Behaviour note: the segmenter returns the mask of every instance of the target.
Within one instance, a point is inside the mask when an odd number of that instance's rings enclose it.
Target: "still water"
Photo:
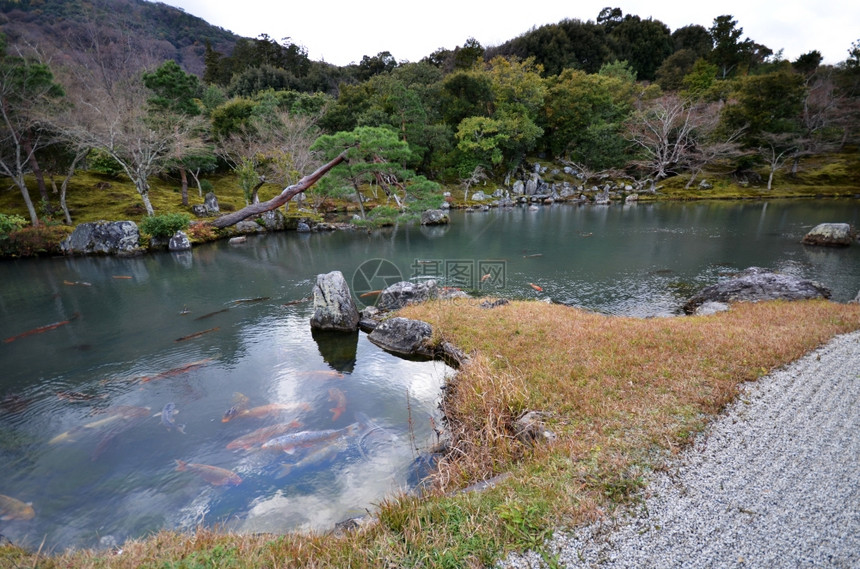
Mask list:
[[[860,227],[860,200],[794,200],[790,201],[589,206],[560,205],[451,214],[451,225],[440,227],[403,226],[381,230],[308,234],[286,233],[250,238],[246,244],[210,243],[185,253],[160,253],[137,258],[67,258],[0,262],[0,375],[0,494],[32,505],[32,512],[1,500],[0,530],[0,535],[31,548],[105,547],[164,528],[192,529],[203,524],[245,532],[327,529],[340,520],[372,510],[385,496],[415,484],[414,458],[434,443],[441,387],[451,370],[442,363],[403,360],[376,348],[364,335],[312,335],[308,322],[313,308],[308,299],[317,274],[339,269],[351,284],[360,305],[373,302],[375,291],[396,280],[436,278],[446,285],[509,298],[543,298],[606,313],[645,317],[672,316],[695,291],[745,267],[761,266],[817,280],[832,289],[834,301],[848,301],[860,290],[860,246],[829,250],[800,245],[801,236],[819,222],[846,222]]]

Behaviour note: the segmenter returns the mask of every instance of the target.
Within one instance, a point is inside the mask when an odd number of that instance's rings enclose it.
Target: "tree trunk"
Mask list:
[[[358,184],[354,182],[353,184],[354,188],[357,198],[360,209],[362,219],[366,219],[366,214],[363,205],[363,201],[360,190]]]
[[[36,158],[29,137],[29,133],[22,138],[22,146],[28,157],[27,160],[29,163],[36,181],[40,195],[46,205],[49,201],[49,197],[43,174]]]
[[[295,184],[287,187],[277,196],[267,201],[250,205],[238,211],[220,217],[211,222],[211,225],[217,228],[222,228],[230,226],[250,217],[275,209],[286,203],[293,197],[305,191],[311,187],[331,169],[347,159],[347,152],[345,151],[331,161],[322,166],[312,173],[304,177]]]
[[[188,180],[186,170],[185,168],[180,167],[181,188],[182,206],[188,206]]]
[[[774,177],[775,167],[771,167],[770,169],[767,186],[767,190],[771,190],[772,188],[772,182]]]
[[[149,189],[148,184],[145,179],[139,179],[136,184],[138,193],[140,194],[148,216],[154,216],[154,210],[149,199],[148,193]]]
[[[20,178],[16,177],[15,182],[18,186],[21,192],[31,219],[31,222],[34,227],[38,227],[40,225],[38,217],[25,182],[22,175]]]

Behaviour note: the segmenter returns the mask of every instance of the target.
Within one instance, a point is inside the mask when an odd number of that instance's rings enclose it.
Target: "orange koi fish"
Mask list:
[[[335,402],[335,407],[329,409],[333,414],[332,421],[336,421],[346,409],[346,397],[343,391],[337,388],[332,388],[328,390],[329,396],[328,400]]]
[[[3,343],[10,343],[20,338],[32,335],[38,334],[58,328],[67,324],[81,315],[76,311],[68,320],[60,321],[32,329],[4,339]]]
[[[542,292],[543,290],[543,288],[533,283],[529,283],[529,286],[535,290],[535,291]]]
[[[177,466],[176,471],[190,471],[199,475],[202,479],[211,484],[216,486],[229,485],[238,485],[243,481],[235,472],[222,468],[205,464],[189,463],[176,459]]]

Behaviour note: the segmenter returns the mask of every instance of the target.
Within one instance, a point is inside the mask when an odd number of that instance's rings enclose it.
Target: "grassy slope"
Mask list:
[[[489,311],[469,302],[438,302],[407,308],[401,313],[433,323],[438,339],[449,340],[472,353],[472,362],[450,383],[444,408],[450,418],[454,452],[441,466],[438,493],[423,499],[410,496],[393,497],[378,506],[378,522],[341,535],[223,535],[206,530],[190,536],[164,531],[150,538],[124,544],[122,555],[84,550],[47,558],[9,546],[0,548],[0,567],[82,568],[265,567],[476,567],[489,565],[506,550],[538,547],[555,526],[570,526],[606,515],[619,504],[630,500],[648,472],[659,467],[736,394],[738,385],[794,360],[835,335],[860,329],[860,306],[820,301],[739,304],[728,312],[706,317],[643,319],[604,316],[569,307],[518,301]],[[511,422],[525,409],[548,412],[548,427],[559,435],[555,443],[528,447],[515,441]],[[480,493],[453,494],[448,491],[504,471],[513,474],[494,489]]]

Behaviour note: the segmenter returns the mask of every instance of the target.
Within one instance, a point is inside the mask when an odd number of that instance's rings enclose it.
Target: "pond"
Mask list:
[[[846,222],[860,227],[860,200],[793,200],[785,201],[671,203],[603,206],[563,205],[452,213],[450,226],[402,226],[380,230],[257,236],[238,246],[219,242],[196,247],[192,252],[152,254],[137,258],[65,258],[0,262],[0,502],[0,532],[10,540],[29,548],[106,547],[162,529],[192,529],[203,524],[243,532],[324,530],[349,517],[364,514],[385,497],[417,483],[416,457],[435,443],[441,387],[452,370],[440,362],[412,361],[390,355],[368,342],[366,334],[312,334],[309,324],[315,275],[340,269],[361,305],[373,303],[376,291],[398,280],[436,278],[446,285],[493,296],[545,299],[611,314],[644,317],[673,316],[692,293],[742,268],[760,266],[817,280],[832,289],[834,301],[850,301],[860,288],[860,245],[838,250],[801,246],[801,237],[818,222]]]

